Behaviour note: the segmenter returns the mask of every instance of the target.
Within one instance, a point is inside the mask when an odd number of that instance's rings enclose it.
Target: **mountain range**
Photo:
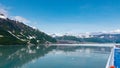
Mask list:
[[[117,31],[105,32],[99,32],[89,33],[75,34],[71,34],[67,33],[63,35],[58,35],[54,34],[50,35],[57,39],[58,43],[62,43],[65,44],[63,43],[67,44],[65,43],[70,44],[74,44],[79,43],[77,44],[84,43],[120,43],[120,33],[118,29]]]
[[[48,43],[46,44],[51,43],[55,43],[56,41],[56,39],[55,39],[43,32],[37,29],[35,29],[23,23],[18,21],[12,20],[4,16],[4,14],[0,14],[0,45],[8,45],[23,44],[43,44]]]

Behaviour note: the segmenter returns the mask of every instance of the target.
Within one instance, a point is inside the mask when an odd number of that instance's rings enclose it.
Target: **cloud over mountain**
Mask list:
[[[8,13],[7,9],[9,9],[1,4],[0,5],[0,14],[4,14],[7,18],[8,14]]]
[[[14,19],[20,22],[22,22],[26,23],[31,22],[25,18],[24,18],[20,16],[14,16]]]

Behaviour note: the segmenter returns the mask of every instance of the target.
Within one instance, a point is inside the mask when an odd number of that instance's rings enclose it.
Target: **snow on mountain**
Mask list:
[[[0,35],[0,37],[5,37],[2,35]]]
[[[86,32],[87,33],[77,33],[79,34],[75,33],[67,33],[63,34],[57,33],[51,34],[52,37],[63,36],[75,36],[79,38],[79,37],[83,38],[87,38],[92,37],[90,33]]]
[[[108,31],[96,32],[92,32],[80,33],[71,33],[59,34],[60,33],[51,34],[52,37],[61,36],[65,36],[63,35],[70,36],[75,36],[79,38],[90,38],[96,35],[109,34],[120,34],[120,29],[115,29],[117,30]],[[102,38],[104,38],[104,36],[99,37]]]
[[[55,37],[59,36],[63,36],[64,35],[57,33],[53,33],[55,34],[50,34],[50,36]]]
[[[0,18],[5,19],[7,18],[4,14],[0,13]]]

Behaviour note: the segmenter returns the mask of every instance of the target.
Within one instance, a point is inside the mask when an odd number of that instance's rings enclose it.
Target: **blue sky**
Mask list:
[[[78,33],[91,32],[108,31],[118,29],[120,28],[120,0],[0,0],[0,3],[7,12],[9,16],[19,16],[24,18],[28,21],[30,22],[26,23],[31,26],[37,27],[39,29],[44,32],[49,33],[47,34],[58,33],[65,33],[69,32]]]

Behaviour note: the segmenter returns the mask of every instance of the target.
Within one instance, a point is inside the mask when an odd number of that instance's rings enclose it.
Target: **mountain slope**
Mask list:
[[[43,32],[39,31],[38,29],[34,29],[31,27],[26,25],[21,22],[16,21],[12,20],[11,20],[7,18],[6,19],[0,18],[0,44],[12,45],[13,44],[25,44],[30,43],[34,44],[38,44],[42,43],[40,44],[49,43],[55,43],[56,41],[57,40],[48,35]]]

